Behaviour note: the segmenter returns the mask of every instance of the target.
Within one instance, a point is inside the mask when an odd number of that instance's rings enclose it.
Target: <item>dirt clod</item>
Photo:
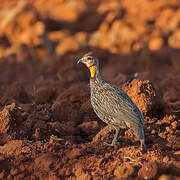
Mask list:
[[[120,179],[123,178],[131,177],[135,175],[135,169],[129,164],[127,163],[123,165],[116,168],[114,172],[114,175]]]
[[[21,123],[22,123],[23,119],[21,115],[21,111],[20,110],[15,104],[15,103],[10,104],[12,105],[8,105],[4,107],[4,108],[0,113],[0,133],[4,134],[5,133],[6,133],[11,130],[11,131]]]
[[[156,177],[158,173],[158,165],[154,162],[147,162],[149,163],[144,163],[140,170],[138,172],[138,176],[139,176],[144,179],[152,179]]]
[[[141,111],[142,112],[146,115],[148,113],[158,111],[159,105],[160,107],[161,99],[156,92],[156,91],[151,82],[146,80],[147,81],[134,80],[131,82],[125,83],[122,87],[128,94],[136,104]]]

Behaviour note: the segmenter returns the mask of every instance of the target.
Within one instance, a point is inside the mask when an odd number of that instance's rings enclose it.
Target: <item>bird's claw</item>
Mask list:
[[[112,144],[104,142],[102,143],[107,146],[111,146],[111,147],[115,145],[111,143]]]
[[[140,147],[144,150],[146,150],[146,145],[144,141],[145,140],[140,140]]]
[[[110,143],[103,142],[104,145],[112,147],[113,146],[116,144],[120,144],[118,143],[120,142]]]

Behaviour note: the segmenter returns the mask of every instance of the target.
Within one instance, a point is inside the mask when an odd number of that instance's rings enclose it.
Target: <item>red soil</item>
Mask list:
[[[0,112],[0,179],[33,179],[92,180],[111,179],[115,180],[122,179],[157,179],[161,180],[179,179],[180,173],[180,45],[180,0],[167,1],[161,0],[138,0],[134,1],[128,0],[114,0],[104,1],[92,0],[88,1],[80,0],[75,1],[58,0],[48,1],[42,0],[36,1],[15,0],[11,1],[1,1],[0,10]],[[114,129],[103,123],[95,114],[92,109],[89,98],[89,71],[82,65],[76,65],[77,60],[91,49],[100,60],[101,71],[105,80],[124,89],[134,101],[143,113],[145,118],[145,132],[147,151],[143,151],[138,147],[139,142],[130,129],[121,131],[118,138],[119,143],[113,147],[104,146],[103,141],[111,142],[114,135]]]

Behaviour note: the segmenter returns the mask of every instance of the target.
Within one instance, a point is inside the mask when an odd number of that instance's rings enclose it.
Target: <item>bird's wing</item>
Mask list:
[[[111,85],[107,84],[104,85],[105,90],[102,92],[104,93],[102,102],[101,103],[101,108],[105,109],[107,113],[113,116],[118,119],[123,120],[128,123],[134,123],[138,125],[144,125],[144,118],[142,114],[138,108],[135,104],[127,94],[126,92],[121,89]]]

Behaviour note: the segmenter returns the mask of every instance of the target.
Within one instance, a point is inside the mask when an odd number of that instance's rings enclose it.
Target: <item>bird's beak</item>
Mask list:
[[[77,64],[79,64],[81,62],[82,63],[83,58],[82,58],[78,60]]]

